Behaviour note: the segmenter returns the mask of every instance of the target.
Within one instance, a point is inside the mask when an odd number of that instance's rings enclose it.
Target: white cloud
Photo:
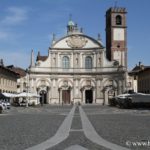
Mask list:
[[[21,34],[16,34],[16,32],[14,32],[14,26],[19,24],[28,19],[28,14],[27,16],[28,10],[29,9],[18,7],[8,7],[3,13],[3,17],[1,17],[0,24],[0,41],[4,41],[5,40],[11,42],[15,42],[18,38],[20,35]]]
[[[22,22],[23,21],[27,19],[27,10],[24,8],[14,7],[10,7],[7,9],[7,13],[8,13],[3,19],[2,21],[1,19],[1,23],[7,25],[15,25]]]

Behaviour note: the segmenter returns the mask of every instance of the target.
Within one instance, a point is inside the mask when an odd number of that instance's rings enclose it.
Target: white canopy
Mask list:
[[[17,94],[9,93],[3,92],[5,93],[1,93],[6,97],[13,98],[13,97],[17,97]]]
[[[8,93],[1,93],[6,97],[12,98],[15,97],[41,97],[37,94],[35,93],[31,93],[23,92],[18,94]]]
[[[34,93],[23,92],[19,94],[17,94],[17,97],[40,97],[38,94]]]

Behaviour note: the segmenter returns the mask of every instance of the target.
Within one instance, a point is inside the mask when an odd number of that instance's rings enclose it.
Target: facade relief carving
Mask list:
[[[78,35],[75,35],[71,36],[67,39],[69,40],[66,40],[68,46],[72,48],[83,48],[86,44],[88,41],[83,37]]]

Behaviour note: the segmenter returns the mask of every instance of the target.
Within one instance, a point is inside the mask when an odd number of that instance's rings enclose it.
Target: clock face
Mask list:
[[[124,41],[124,29],[120,29],[116,28],[118,29],[114,29],[114,35],[113,39],[117,41]]]

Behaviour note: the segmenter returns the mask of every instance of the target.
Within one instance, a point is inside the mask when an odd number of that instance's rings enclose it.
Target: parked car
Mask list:
[[[3,107],[0,103],[0,115],[3,111]]]
[[[8,99],[7,101],[6,99],[5,104],[7,108],[8,109],[12,108],[11,107],[10,101]]]
[[[10,100],[1,100],[0,102],[0,106],[1,105],[3,110],[8,109],[10,109],[11,105],[9,101]]]
[[[5,108],[2,102],[0,100],[0,113],[2,113],[3,112]]]
[[[112,99],[109,100],[110,105],[115,106],[119,106],[121,108],[130,108],[134,106],[149,106],[150,108],[150,94],[138,93],[125,93],[127,94],[122,94],[117,96]]]

